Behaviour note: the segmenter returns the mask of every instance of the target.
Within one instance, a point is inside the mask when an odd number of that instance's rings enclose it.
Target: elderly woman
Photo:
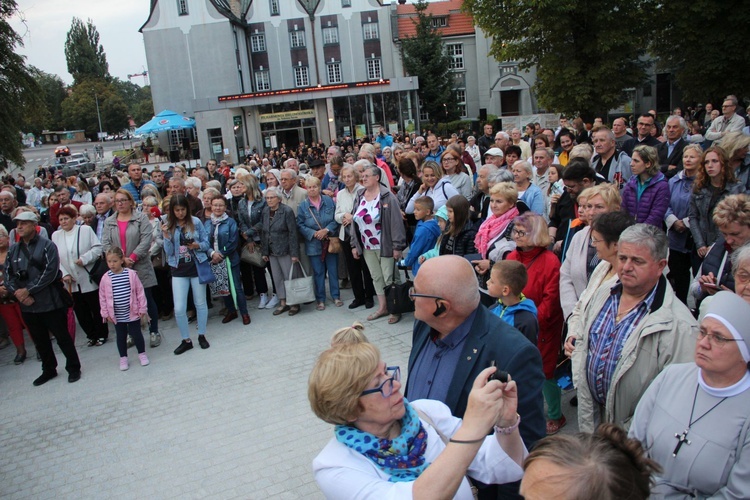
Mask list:
[[[614,424],[602,424],[593,434],[581,433],[574,435],[557,435],[540,440],[524,462],[524,476],[519,490],[525,500],[546,500],[552,498],[559,500],[591,500],[612,499],[645,500],[650,497],[652,475],[661,471],[658,464],[647,457],[643,446],[637,439],[629,438],[622,428]]]
[[[355,198],[364,189],[359,184],[359,174],[354,166],[348,164],[342,168],[340,176],[345,188],[338,191],[336,198],[336,209],[334,218],[341,226],[339,235],[341,242],[341,252],[345,259],[354,297],[348,309],[354,309],[364,305],[368,309],[374,307],[374,300],[375,292],[369,270],[363,259],[355,259],[352,254],[352,248],[348,236],[353,217],[353,211]]]
[[[289,276],[293,263],[299,262],[299,255],[298,232],[293,209],[281,203],[282,190],[278,187],[268,187],[264,196],[266,204],[262,212],[260,225],[261,235],[261,252],[265,261],[270,263],[279,304],[272,314],[276,316],[288,311],[289,316],[297,314],[301,308],[298,304],[290,307],[286,304],[286,294],[284,281]]]
[[[622,210],[635,218],[636,222],[649,224],[661,228],[663,224],[664,217],[669,207],[670,190],[666,177],[661,173],[658,155],[656,148],[645,145],[635,146],[632,156],[631,163],[632,176],[624,186],[622,194]]]
[[[95,223],[96,214],[96,210],[94,206],[90,204],[84,204],[79,208],[78,212],[82,223],[86,225],[91,226]],[[91,228],[96,227],[95,225]]]
[[[75,225],[78,214],[74,206],[70,205],[61,208],[59,214],[60,228],[52,234],[52,240],[57,246],[60,259],[60,268],[66,288],[72,292],[74,301],[73,308],[78,322],[88,338],[88,346],[101,346],[108,340],[108,326],[101,318],[99,305],[98,284],[89,275],[88,269],[101,256],[102,244],[88,225]]]
[[[538,214],[543,215],[546,213],[545,198],[540,188],[531,182],[535,176],[531,164],[526,161],[516,161],[512,166],[512,172],[518,193],[519,200],[524,202],[528,206],[530,210]]]
[[[434,202],[434,211],[436,212],[453,196],[460,194],[445,175],[441,166],[437,163],[433,161],[426,161],[422,167],[422,184],[409,201],[405,210],[406,214],[414,214],[414,201],[418,198],[424,196],[428,196],[432,198]]]
[[[477,166],[482,165],[482,160],[480,151],[479,147],[476,142],[476,138],[473,136],[468,136],[467,141],[466,150],[472,158]]]
[[[0,317],[5,323],[11,340],[16,348],[16,355],[14,359],[14,365],[21,365],[26,359],[27,353],[23,336],[23,330],[27,328],[23,320],[18,300],[5,287],[5,275],[6,261],[10,245],[10,241],[7,229],[0,225]]]
[[[670,198],[669,205],[664,220],[668,232],[669,242],[668,278],[679,300],[686,304],[690,285],[691,271],[696,273],[698,266],[698,260],[689,226],[689,210],[694,180],[699,169],[703,152],[700,146],[692,143],[684,147],[682,156],[683,168],[669,180]]]
[[[148,314],[150,318],[150,347],[157,347],[161,342],[161,336],[158,330],[158,309],[151,288],[158,285],[150,257],[151,244],[153,237],[153,229],[146,214],[135,211],[136,203],[131,193],[125,189],[120,189],[114,193],[115,211],[104,223],[102,231],[102,252],[104,253],[112,247],[118,247],[122,249],[125,256],[124,260],[125,266],[134,270],[143,285],[148,307]]]
[[[266,189],[270,187],[280,187],[280,179],[281,171],[278,169],[272,169],[265,173],[265,181]]]
[[[744,185],[736,181],[734,171],[729,167],[727,153],[720,147],[710,147],[704,152],[701,163],[701,167],[698,171],[693,187],[693,195],[691,199],[689,214],[690,231],[693,237],[698,256],[702,259],[706,257],[710,247],[718,237],[718,231],[712,219],[713,210],[723,198],[729,195],[743,193],[745,189]]]
[[[567,248],[566,254],[560,269],[560,294],[563,313],[566,318],[572,313],[573,309],[587,286],[590,278],[600,261],[592,233],[591,221],[602,214],[619,211],[621,200],[619,190],[616,186],[609,184],[603,184],[586,189],[579,197],[581,204],[579,214],[587,225],[573,235]]]
[[[266,206],[263,194],[259,188],[257,180],[254,176],[246,176],[242,182],[245,186],[244,196],[237,204],[238,212],[234,214],[234,218],[238,225],[240,232],[239,248],[247,247],[251,251],[255,251],[255,245],[260,245],[261,235],[256,228],[260,224],[263,211]],[[239,267],[242,279],[242,286],[247,297],[252,297],[256,290],[261,298],[257,309],[274,309],[278,304],[279,300],[275,292],[272,298],[268,296],[268,286],[265,273],[266,267],[271,272],[270,266],[259,267],[240,260]]]
[[[381,171],[376,165],[370,164],[361,176],[365,188],[356,197],[353,206],[353,223],[349,234],[353,257],[357,259],[364,257],[373,279],[373,284],[378,300],[378,310],[368,316],[368,321],[372,321],[388,314],[385,297],[385,287],[396,282],[398,277],[394,274],[395,260],[401,259],[401,253],[407,245],[403,221],[396,196],[388,189],[380,184]],[[391,315],[388,322],[395,325],[400,319],[400,315]],[[436,168],[440,167],[433,162]]]
[[[212,264],[220,264],[228,260],[227,271],[232,274],[229,278],[234,285],[230,289],[230,294],[224,297],[224,304],[227,312],[222,321],[223,325],[238,318],[238,308],[244,325],[250,325],[251,319],[248,311],[240,276],[239,233],[236,221],[226,214],[227,200],[220,196],[212,199],[212,211],[211,215],[204,224],[209,239],[210,249],[208,253]]]
[[[325,422],[335,425],[334,436],[313,462],[313,471],[317,482],[326,498],[453,498],[469,500],[474,497],[467,476],[487,484],[507,483],[521,479],[520,465],[527,452],[518,432],[517,395],[515,381],[488,380],[496,369],[492,366],[481,372],[474,383],[463,419],[453,417],[448,407],[441,402],[428,400],[406,401],[401,394],[400,368],[382,362],[378,348],[366,340],[359,323],[352,327],[340,330],[334,336],[331,347],[319,356],[309,379],[308,396],[313,412]]]
[[[539,329],[537,344],[542,356],[545,379],[543,392],[548,411],[547,426],[547,435],[556,434],[567,422],[561,411],[561,391],[554,378],[554,374],[561,345],[561,337],[564,320],[560,302],[560,263],[556,255],[547,249],[551,242],[548,233],[548,227],[542,216],[532,212],[527,212],[514,219],[513,236],[517,247],[506,259],[519,261],[527,267],[528,281],[522,293],[536,304]]]
[[[316,177],[309,176],[306,181],[308,197],[301,202],[298,208],[296,220],[300,233],[305,241],[305,253],[309,256],[313,268],[317,306],[317,311],[325,310],[326,304],[325,277],[328,272],[329,290],[335,305],[339,307],[343,306],[340,296],[338,277],[338,253],[328,252],[330,236],[338,237],[339,226],[334,217],[336,208],[335,203],[330,197],[321,194],[321,181]]]
[[[750,488],[750,476],[747,465],[747,457],[750,452],[750,436],[747,410],[750,406],[750,328],[750,305],[732,292],[722,291],[717,294],[701,323],[696,344],[694,363],[674,364],[667,367],[651,384],[637,405],[630,429],[630,435],[640,440],[648,451],[649,457],[662,465],[664,470],[657,478],[652,493],[660,498],[746,498]]]

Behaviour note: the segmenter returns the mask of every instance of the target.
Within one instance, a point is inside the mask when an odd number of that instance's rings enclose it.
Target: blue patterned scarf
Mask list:
[[[335,430],[336,439],[343,444],[364,455],[390,475],[389,482],[399,482],[416,480],[429,464],[425,459],[424,455],[427,445],[427,433],[420,421],[416,410],[404,399],[406,412],[401,421],[402,429],[400,435],[392,440],[382,439],[349,425],[336,425]]]

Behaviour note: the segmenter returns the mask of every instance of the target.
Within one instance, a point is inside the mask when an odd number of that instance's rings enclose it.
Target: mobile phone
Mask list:
[[[702,287],[703,286],[707,288],[718,289],[719,287],[719,286],[713,283],[702,283]]]

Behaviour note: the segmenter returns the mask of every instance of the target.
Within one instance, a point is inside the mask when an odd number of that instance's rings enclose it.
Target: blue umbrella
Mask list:
[[[147,134],[179,129],[194,128],[196,123],[193,118],[186,117],[173,111],[165,110],[155,116],[149,121],[135,130],[135,135]]]

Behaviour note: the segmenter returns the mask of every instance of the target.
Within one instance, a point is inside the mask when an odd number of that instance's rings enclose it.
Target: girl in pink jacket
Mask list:
[[[141,317],[147,317],[147,303],[142,283],[135,272],[131,269],[123,267],[124,259],[122,250],[118,247],[111,247],[106,253],[106,261],[110,270],[103,276],[99,285],[99,292],[101,315],[104,320],[113,323],[116,331],[116,342],[120,357],[120,370],[124,371],[129,368],[127,353],[127,335],[131,336],[135,343],[141,365],[145,366],[150,363],[145,352],[145,344],[141,329]]]

